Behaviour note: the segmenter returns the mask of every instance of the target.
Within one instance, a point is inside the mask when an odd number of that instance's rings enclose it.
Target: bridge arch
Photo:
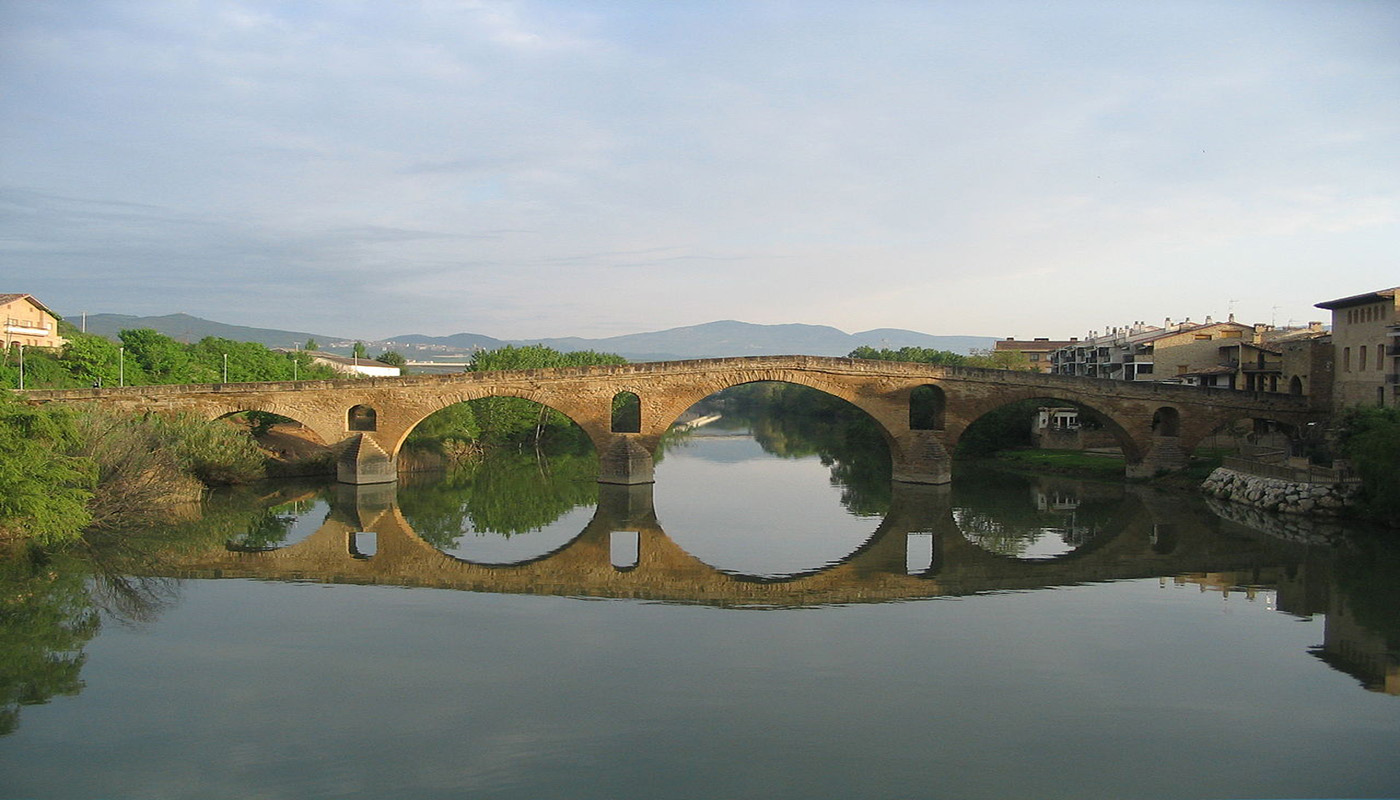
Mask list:
[[[1147,448],[1143,442],[1132,435],[1129,429],[1130,421],[1118,418],[1100,405],[1072,392],[1049,393],[1028,389],[999,395],[989,400],[967,402],[959,406],[961,410],[955,423],[949,424],[949,446],[954,449],[960,444],[968,430],[981,421],[985,421],[990,414],[1020,403],[1036,402],[1051,405],[1067,405],[1076,408],[1097,422],[1119,445],[1127,463],[1136,463],[1146,454]],[[1026,422],[1028,433],[1030,422],[1029,418]]]
[[[427,400],[417,405],[412,415],[402,421],[402,429],[396,432],[392,444],[392,455],[400,452],[411,433],[432,415],[458,404],[500,398],[512,398],[532,402],[550,411],[556,412],[584,431],[596,450],[601,452],[600,441],[605,446],[608,438],[598,420],[578,405],[567,401],[562,395],[507,386],[487,386],[479,390],[453,391],[434,394]]]

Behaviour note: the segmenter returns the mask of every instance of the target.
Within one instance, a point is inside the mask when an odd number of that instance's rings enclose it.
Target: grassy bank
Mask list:
[[[8,393],[0,393],[0,543],[57,549],[80,540],[85,531],[140,526],[165,520],[182,504],[200,499],[206,487],[249,482],[265,477],[266,458],[246,431],[234,426],[181,415],[160,416],[117,412],[103,408],[31,408]]]

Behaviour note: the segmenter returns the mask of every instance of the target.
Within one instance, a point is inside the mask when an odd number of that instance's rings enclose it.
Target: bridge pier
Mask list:
[[[1152,478],[1161,473],[1184,469],[1189,463],[1189,456],[1180,446],[1178,436],[1153,436],[1146,454],[1136,463],[1125,463],[1125,476],[1129,478]]]
[[[390,483],[397,481],[397,468],[396,459],[384,451],[374,440],[364,433],[358,433],[342,442],[337,460],[337,480],[342,483],[359,485],[368,484]]]
[[[599,483],[629,485],[654,483],[654,461],[650,452],[642,446],[637,437],[619,434],[612,436],[610,441],[603,447],[599,447]]]
[[[897,482],[924,484],[946,484],[952,481],[952,458],[934,430],[911,430],[896,440],[896,447],[892,449],[892,479]]]

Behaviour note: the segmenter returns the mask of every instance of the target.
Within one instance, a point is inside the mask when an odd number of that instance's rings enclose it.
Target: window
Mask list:
[[[1343,372],[1351,372],[1351,347],[1345,347],[1343,353]]]
[[[1194,340],[1199,341],[1209,341],[1212,339],[1212,335],[1208,333],[1203,334],[1194,334]]]
[[[1367,354],[1367,346],[1363,345],[1359,347],[1358,367],[1358,371],[1366,371],[1368,361]]]

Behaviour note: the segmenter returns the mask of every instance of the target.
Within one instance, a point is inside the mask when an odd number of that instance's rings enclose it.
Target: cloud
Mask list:
[[[1314,301],[1395,283],[1384,258],[1396,247],[1400,61],[1387,44],[1400,29],[1400,10],[1390,4],[1340,3],[1333,6],[1055,4],[621,4],[450,2],[294,5],[253,2],[9,4],[0,13],[0,63],[10,87],[0,98],[0,155],[8,183],[0,229],[5,259],[25,264],[31,290],[55,306],[158,313],[176,307],[249,324],[313,314],[338,334],[452,333],[479,322],[496,336],[614,333],[724,318],[832,324],[849,330],[889,326],[1000,335],[1079,335],[1108,316],[1153,317],[1138,306],[1177,304],[1165,314],[1180,318],[1244,295],[1305,313]]]

